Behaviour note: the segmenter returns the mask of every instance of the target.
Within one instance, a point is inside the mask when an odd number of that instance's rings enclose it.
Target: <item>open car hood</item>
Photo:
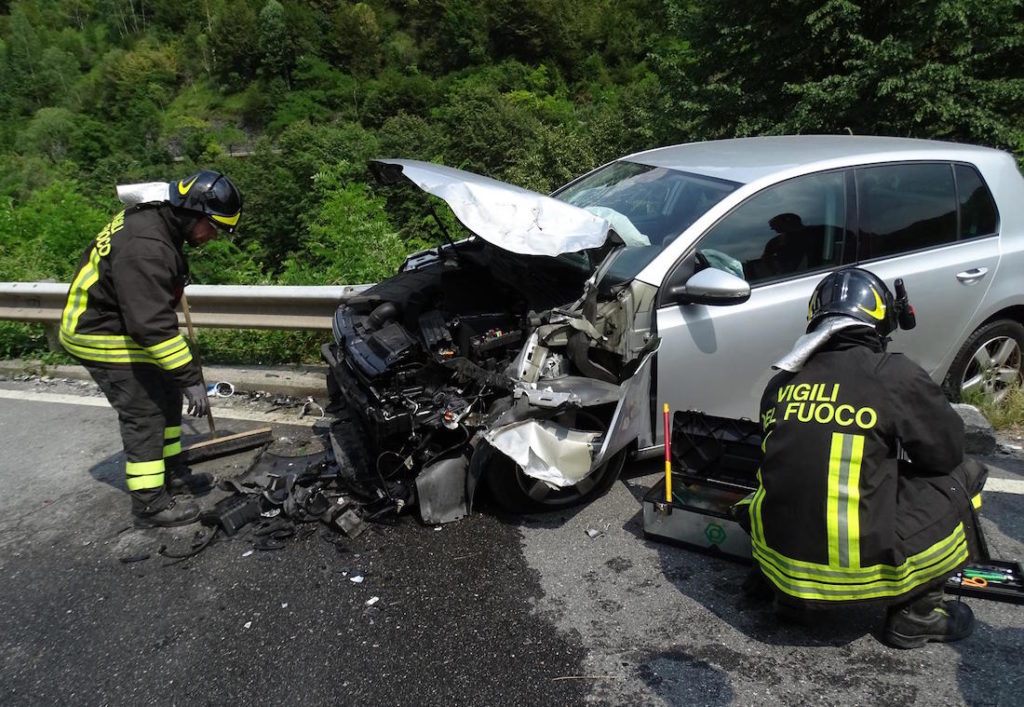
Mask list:
[[[602,246],[608,238],[610,225],[608,221],[585,210],[537,193],[472,173],[422,161],[397,159],[379,159],[370,161],[370,168],[379,183],[388,185],[407,180],[426,192],[444,200],[458,219],[469,231],[497,247],[519,254],[553,256]]]

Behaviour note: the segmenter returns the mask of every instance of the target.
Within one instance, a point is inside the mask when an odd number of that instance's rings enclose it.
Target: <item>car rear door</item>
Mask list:
[[[959,347],[969,334],[968,325],[990,285],[999,259],[998,214],[990,193],[977,171],[971,165],[929,162],[871,166],[855,169],[857,200],[857,264],[875,273],[891,286],[896,278],[903,278],[916,313],[916,329],[894,333],[890,350],[906,353],[940,382],[946,371],[938,370],[953,348]]]

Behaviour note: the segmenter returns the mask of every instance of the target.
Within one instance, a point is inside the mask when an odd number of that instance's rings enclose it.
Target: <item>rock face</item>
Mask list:
[[[979,455],[989,455],[994,453],[996,448],[996,439],[993,427],[975,406],[964,404],[953,404],[952,406],[963,419],[966,435],[965,448],[966,454]]]

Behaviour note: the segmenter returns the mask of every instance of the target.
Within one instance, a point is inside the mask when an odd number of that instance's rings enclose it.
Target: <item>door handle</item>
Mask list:
[[[962,271],[956,274],[957,280],[966,285],[973,285],[980,281],[988,272],[988,268],[982,267]]]

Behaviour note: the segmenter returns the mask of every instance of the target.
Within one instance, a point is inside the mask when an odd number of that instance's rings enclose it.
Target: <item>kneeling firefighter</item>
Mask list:
[[[213,483],[212,474],[190,474],[181,453],[181,425],[183,394],[189,399],[189,414],[204,417],[210,407],[200,370],[178,328],[175,310],[190,274],[182,245],[197,247],[216,237],[218,229],[234,232],[243,206],[240,192],[228,178],[217,172],[203,171],[177,182],[132,186],[150,189],[140,202],[116,215],[85,250],[72,281],[61,322],[60,339],[65,349],[85,366],[117,413],[126,459],[127,486],[136,527],[178,526],[197,521],[200,509],[193,503],[175,503],[172,494],[206,491]]]
[[[846,268],[827,275],[817,286],[809,302],[808,327],[791,352],[773,367],[782,370],[767,385],[760,404],[763,459],[759,474],[759,488],[736,509],[749,518],[754,557],[763,576],[753,578],[770,586],[781,614],[808,616],[801,610],[875,601],[889,604],[883,639],[895,647],[914,648],[931,641],[955,641],[970,635],[975,620],[969,607],[961,602],[943,601],[943,582],[970,559],[984,559],[984,541],[978,528],[976,513],[987,472],[982,464],[964,458],[964,425],[937,385],[922,368],[902,355],[885,352],[889,334],[898,326],[912,329],[915,317],[899,280],[896,299],[882,280],[864,269]]]

